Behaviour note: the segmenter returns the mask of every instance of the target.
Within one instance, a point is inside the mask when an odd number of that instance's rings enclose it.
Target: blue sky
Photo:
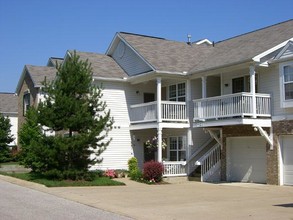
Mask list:
[[[233,0],[219,1],[211,0],[207,1],[185,0],[149,0],[145,1],[133,0],[108,0],[104,1],[88,0],[24,0],[0,0],[0,92],[14,92],[25,64],[38,65],[46,65],[48,57],[64,57],[66,50],[71,49],[90,52],[105,53],[116,32],[122,31],[156,36],[178,41],[187,41],[187,34],[192,34],[192,41],[206,38],[215,42],[277,23],[288,20],[293,18],[293,6],[292,1],[286,0],[271,1],[253,0],[237,1]]]

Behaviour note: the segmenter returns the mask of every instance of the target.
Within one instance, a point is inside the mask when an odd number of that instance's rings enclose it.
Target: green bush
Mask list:
[[[139,182],[143,181],[143,175],[141,171],[139,170],[135,170],[137,171],[133,171],[133,172],[128,175],[130,175],[130,179],[132,180],[139,181]]]
[[[136,158],[134,157],[133,157],[128,160],[128,161],[129,177],[134,180],[135,180],[139,177],[142,176],[142,175],[138,167],[138,162]]]
[[[63,175],[62,172],[56,169],[52,169],[54,170],[49,170],[43,173],[44,177],[51,180],[61,180],[63,179]]]
[[[56,169],[52,169],[45,172],[43,174],[44,177],[51,180],[72,180],[74,181],[79,180],[83,180],[90,181],[94,180],[97,175],[95,172],[76,170],[70,170],[60,171]]]

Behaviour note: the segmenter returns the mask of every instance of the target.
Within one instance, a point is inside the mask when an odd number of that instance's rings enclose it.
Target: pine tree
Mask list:
[[[83,61],[75,52],[65,61],[63,65],[57,65],[57,72],[56,79],[52,82],[44,82],[44,87],[45,101],[40,103],[37,109],[38,116],[37,121],[43,130],[50,130],[55,132],[55,136],[50,136],[42,135],[38,142],[38,146],[43,146],[44,151],[48,154],[47,158],[48,160],[46,170],[40,169],[43,173],[55,170],[65,173],[76,171],[87,172],[90,165],[101,161],[97,159],[106,148],[110,141],[105,139],[112,126],[113,120],[110,115],[110,111],[106,110],[106,103],[101,100],[102,96],[102,89],[93,85],[91,64],[87,61]],[[97,156],[91,159],[93,153]]]
[[[10,121],[8,117],[4,117],[0,112],[0,163],[9,161],[11,158],[11,153],[8,144],[14,140],[14,139],[11,134],[10,131],[11,126]]]

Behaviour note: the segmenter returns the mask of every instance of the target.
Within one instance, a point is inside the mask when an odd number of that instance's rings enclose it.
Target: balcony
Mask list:
[[[194,100],[194,117],[195,127],[215,126],[239,124],[250,124],[257,119],[265,122],[267,125],[271,116],[270,99],[270,94],[255,94],[255,100],[252,93],[247,93],[243,92],[241,93],[232,94],[220,96],[207,98],[198,100]]]
[[[157,101],[153,101],[155,102],[150,102],[141,104],[131,105],[130,108],[130,118],[131,124],[145,123],[150,122],[157,122],[158,117],[157,110]],[[184,102],[161,101],[161,116],[162,122],[188,122],[186,111],[186,103]]]

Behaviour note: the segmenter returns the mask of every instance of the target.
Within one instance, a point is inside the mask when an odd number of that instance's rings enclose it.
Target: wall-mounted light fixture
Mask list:
[[[229,85],[227,82],[225,85],[224,83],[225,87],[226,87],[230,86]]]

